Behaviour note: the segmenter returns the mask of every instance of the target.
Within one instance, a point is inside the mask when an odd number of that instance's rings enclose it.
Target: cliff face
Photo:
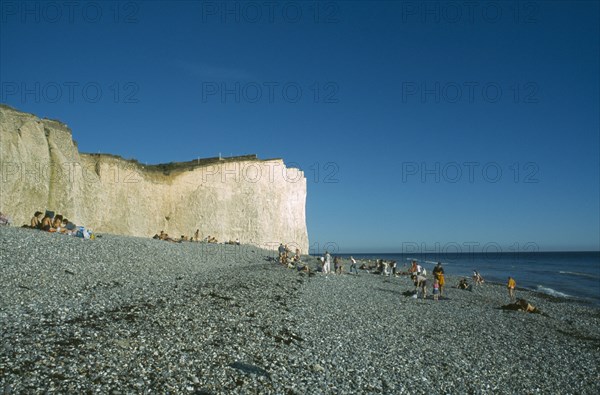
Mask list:
[[[241,242],[274,249],[282,242],[308,252],[308,242],[305,214],[306,180],[302,171],[286,167],[281,159],[260,160],[253,156],[220,159],[216,158],[173,164],[147,166],[112,155],[80,153],[67,126],[57,121],[47,120],[0,105],[0,210],[10,215],[17,226],[28,222],[35,211],[49,209],[62,214],[77,224],[82,224],[100,232],[150,237],[162,229],[174,237],[193,234],[198,228],[202,237],[214,236],[221,241],[239,238]]]

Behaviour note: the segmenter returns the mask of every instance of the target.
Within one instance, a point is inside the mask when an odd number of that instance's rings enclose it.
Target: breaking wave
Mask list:
[[[571,296],[562,292],[555,290],[551,288],[542,286],[543,285],[538,285],[537,287],[537,291],[551,296],[562,298],[570,298]]]

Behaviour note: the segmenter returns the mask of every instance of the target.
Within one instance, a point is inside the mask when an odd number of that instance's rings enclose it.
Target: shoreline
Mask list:
[[[415,287],[406,276],[394,278],[378,275],[310,275],[272,263],[273,252],[250,246],[176,244],[141,238],[105,235],[92,241],[14,228],[0,228],[0,268],[4,276],[0,295],[0,389],[21,392],[163,392],[218,394],[239,393],[342,394],[365,393],[422,394],[439,393],[555,393],[558,387],[562,393],[596,394],[600,388],[597,379],[600,367],[600,309],[574,303],[554,301],[527,290],[525,298],[544,313],[539,315],[499,309],[510,300],[504,286],[486,283],[470,292],[447,287],[444,300],[414,299],[403,295]],[[459,278],[447,275],[447,283],[454,286]],[[317,261],[303,256],[311,266]]]
[[[568,294],[559,290],[552,288],[553,285],[538,284],[537,286],[532,285],[528,286],[521,286],[517,285],[516,290],[524,292],[526,291],[541,295],[541,297],[545,297],[556,300],[558,302],[568,302],[580,304],[586,306],[595,307],[600,309],[600,299],[595,299],[584,296],[579,296]],[[372,262],[378,259],[382,259],[389,262],[388,256],[396,256],[404,254],[391,254],[374,254],[368,259],[362,257],[356,259],[359,265],[370,261]],[[361,253],[353,254],[335,254],[343,258],[345,270],[348,273],[349,263],[348,257],[356,255],[368,255]],[[498,281],[493,276],[491,281],[487,279],[491,277],[486,276],[485,283],[506,287],[506,281]],[[472,276],[470,272],[466,274],[446,274],[446,277],[450,276],[458,278],[466,278],[472,284]],[[426,267],[429,275],[430,270],[434,265],[434,261],[426,261]],[[578,253],[586,254],[591,253],[596,253],[596,251],[574,251]],[[310,255],[316,261],[321,255]],[[506,252],[505,255],[510,256],[514,253]],[[555,252],[541,252],[544,253],[552,254]],[[405,262],[401,268],[407,267]]]

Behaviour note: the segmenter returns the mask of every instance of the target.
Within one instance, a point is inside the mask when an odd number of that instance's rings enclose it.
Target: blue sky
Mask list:
[[[1,2],[0,53],[1,102],[21,110],[64,121],[72,130],[82,152],[107,152],[153,164],[197,158],[255,153],[261,158],[279,157],[305,171],[308,187],[307,218],[310,243],[314,251],[332,243],[340,251],[401,252],[417,245],[422,251],[445,251],[476,242],[475,250],[500,247],[504,250],[596,250],[600,249],[599,32],[600,9],[597,1],[479,2],[370,1],[326,2],[155,1],[139,2]]]

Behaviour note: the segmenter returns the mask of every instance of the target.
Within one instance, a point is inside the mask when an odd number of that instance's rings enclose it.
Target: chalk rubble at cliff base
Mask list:
[[[353,393],[553,393],[594,394],[599,392],[600,340],[600,314],[597,308],[548,298],[535,293],[518,292],[546,314],[530,314],[499,310],[508,300],[504,287],[486,284],[471,292],[447,288],[447,301],[417,300],[401,295],[414,287],[406,277],[391,278],[369,274],[312,276],[285,269],[267,260],[274,253],[249,246],[204,245],[193,243],[173,244],[155,240],[106,235],[93,241],[23,229],[1,227],[0,232],[0,392],[13,393],[69,392],[130,393],[156,392],[220,394],[237,393],[288,393],[292,394]],[[457,279],[449,276],[448,283],[454,285]]]

